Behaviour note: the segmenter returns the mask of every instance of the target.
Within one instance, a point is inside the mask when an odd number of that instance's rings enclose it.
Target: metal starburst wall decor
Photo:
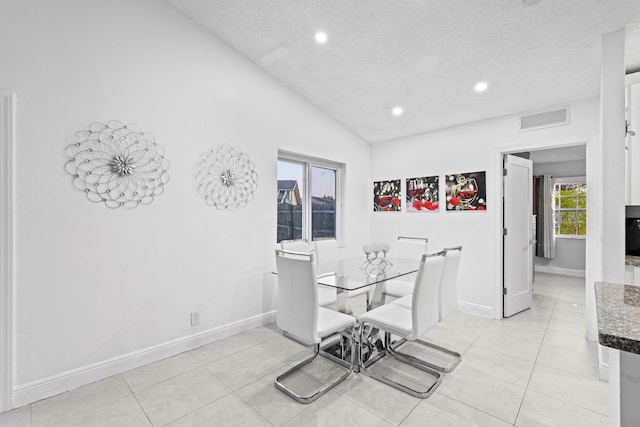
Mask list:
[[[235,209],[246,204],[252,200],[257,189],[257,180],[258,176],[254,164],[250,160],[248,154],[241,151],[238,147],[224,146],[216,146],[203,153],[197,163],[195,173],[195,181],[198,192],[205,200],[207,204],[221,210],[226,209]]]
[[[85,193],[90,202],[103,203],[110,208],[117,208],[121,207],[132,208],[142,204],[149,204],[158,196],[164,192],[164,186],[169,180],[168,170],[169,162],[164,156],[164,148],[155,142],[154,137],[149,133],[143,132],[134,124],[123,125],[121,122],[113,120],[105,124],[97,122],[93,123],[86,129],[78,131],[75,135],[76,142],[68,146],[66,150],[68,160],[65,166],[66,171],[72,175],[74,186]]]

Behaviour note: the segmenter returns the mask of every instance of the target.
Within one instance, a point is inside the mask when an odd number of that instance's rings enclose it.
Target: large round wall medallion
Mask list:
[[[73,176],[73,183],[76,188],[84,192],[90,201],[104,204],[111,209],[120,207],[133,208],[143,204],[149,204],[158,196],[164,192],[164,186],[169,180],[168,170],[169,162],[164,156],[164,148],[155,142],[154,137],[149,133],[143,132],[134,124],[123,125],[121,122],[113,120],[105,124],[97,122],[93,123],[86,129],[78,131],[75,135],[75,143],[68,146],[66,152],[68,159],[64,169]]]

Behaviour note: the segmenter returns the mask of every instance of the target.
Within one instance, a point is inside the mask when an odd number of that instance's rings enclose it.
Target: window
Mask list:
[[[303,238],[303,212],[304,214],[302,195],[304,190],[301,191],[301,185],[304,189],[304,164],[278,160],[278,192],[277,201],[278,205],[277,222],[277,242],[284,240],[297,240]]]
[[[564,179],[558,179],[555,185],[554,194],[555,236],[586,236],[586,213],[587,199],[586,184],[582,182],[568,182]]]
[[[339,189],[340,179],[344,166],[333,162],[286,153],[281,153],[278,160],[277,223],[277,241],[305,239],[314,240],[318,238],[339,238],[340,209],[339,205],[340,193]]]

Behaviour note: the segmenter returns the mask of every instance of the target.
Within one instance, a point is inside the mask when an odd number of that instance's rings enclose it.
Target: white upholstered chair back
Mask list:
[[[414,340],[418,338],[429,329],[436,325],[439,321],[439,307],[438,307],[440,284],[444,267],[446,252],[443,251],[435,254],[423,255],[414,287],[412,301],[412,331],[410,335],[406,337],[409,340]]]
[[[317,344],[321,341],[318,332],[318,290],[316,283],[314,253],[303,254],[280,250],[276,250],[276,262],[279,286],[278,299],[277,324],[280,329],[310,344]]]
[[[407,237],[401,236],[397,239],[395,251],[392,256],[407,259],[414,260],[419,263],[423,255],[427,253],[427,248],[428,238]],[[385,285],[385,294],[391,296],[398,298],[408,296],[412,294],[415,281],[412,274],[407,276],[387,281]]]
[[[316,239],[314,242],[316,257],[316,262],[318,263],[334,261],[338,260],[338,244],[336,239]]]
[[[444,267],[440,287],[440,299],[439,297],[440,307],[439,311],[440,315],[440,320],[458,310],[457,279],[462,248],[462,246],[452,248],[445,248],[446,256],[445,266]]]
[[[427,253],[428,245],[428,239],[426,238],[409,237],[399,236],[397,240],[396,252],[395,256],[402,258],[419,260],[422,256]]]
[[[314,249],[314,245],[308,241],[303,239],[301,240],[283,240],[279,243],[282,250],[293,252],[307,253],[311,253]]]
[[[308,253],[314,253],[314,264],[319,263],[318,254],[316,250],[316,244],[303,239],[304,240],[284,240],[280,242],[281,249],[289,252]],[[336,290],[334,287],[321,286],[318,290],[318,304],[321,306],[329,306],[337,301]],[[326,284],[333,283],[334,277],[332,276],[319,281]],[[325,249],[323,245],[322,249]]]

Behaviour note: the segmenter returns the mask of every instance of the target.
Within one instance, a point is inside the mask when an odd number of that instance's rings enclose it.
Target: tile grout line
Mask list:
[[[557,295],[553,304],[553,308],[545,329],[545,332],[540,343],[534,364],[526,386],[525,385],[525,390],[517,412],[515,420],[513,425],[516,426],[524,401],[528,391],[529,391],[529,387],[533,374],[538,363],[538,359],[547,333],[550,321],[554,311],[557,304]]]
[[[347,395],[338,393],[343,398],[345,398],[357,406],[383,421],[391,425],[394,425],[394,423],[388,420],[384,417],[380,415],[377,414],[370,409],[362,405],[358,402],[352,399]],[[409,413],[413,412],[420,402],[418,402],[418,403]],[[403,421],[404,423],[404,418],[399,425],[398,423],[398,427]],[[323,396],[323,398],[325,397],[327,396]]]
[[[220,379],[198,360],[195,358],[187,351],[179,354],[186,354],[197,363],[200,367],[195,369],[183,372],[149,386],[145,387],[137,391],[142,391],[154,386],[161,384],[176,378],[179,376],[197,369],[202,368],[213,377],[219,381],[228,388],[231,392],[221,396],[216,399],[201,406],[163,425],[168,425],[189,415],[221,399],[236,392],[224,384]],[[130,390],[146,417],[152,427],[156,427],[154,423],[151,421],[149,416],[142,406],[135,392],[131,388],[123,374],[120,374]],[[172,357],[179,356],[177,355]]]
[[[232,393],[242,400],[244,402],[254,411],[260,415],[268,423],[273,426],[274,424],[268,419],[256,408],[239,394],[238,391],[260,381],[265,377],[273,375],[279,369],[273,369],[236,390],[232,390]],[[300,362],[300,360],[296,360],[288,362],[279,358],[279,357],[260,346],[262,344],[270,340],[285,336],[281,333],[276,336],[256,343],[252,343],[252,347],[258,347],[267,354],[278,360],[286,366],[284,367],[291,367]],[[305,405],[306,407],[299,413],[298,413],[281,424],[285,425],[300,415],[310,410],[314,406],[310,405]],[[218,378],[214,373],[210,373],[215,377]],[[328,396],[322,396],[320,400]],[[206,367],[205,368],[209,372],[210,372]]]
[[[255,412],[261,417],[269,424],[273,426],[275,425],[268,419],[249,402],[246,400],[240,395],[235,391],[232,392],[236,396],[241,400]],[[290,419],[283,423],[283,425],[295,418],[295,415],[294,417]],[[259,380],[257,380],[253,382],[257,382]]]
[[[471,405],[465,402],[463,402],[453,397],[440,393],[436,391],[436,393],[437,393],[444,397],[455,401],[465,406],[473,409],[479,412],[481,412],[497,420],[498,420],[502,421],[506,423],[510,423],[510,422],[499,417],[484,410]]]
[[[483,413],[489,416],[498,420],[503,421],[509,424],[510,422],[499,417],[495,415],[489,413],[484,410],[471,405],[465,402],[460,401],[456,398],[443,394],[436,390],[435,394],[437,393],[445,397],[453,400],[467,407],[471,408],[475,410]],[[470,343],[465,352],[468,352],[480,337],[483,334],[480,334]],[[487,331],[488,328],[491,322],[483,329],[483,332]],[[513,384],[509,382],[496,377],[492,377],[511,384]],[[515,426],[515,422],[517,419],[517,414],[514,421],[513,426]],[[493,318],[492,321],[496,321]],[[467,324],[462,326],[468,326]],[[479,346],[481,348],[485,347]],[[525,391],[526,394],[526,388]]]
[[[580,405],[545,393],[533,390],[532,391],[542,394],[548,397],[565,403],[593,413],[598,415],[607,417],[609,416],[588,408],[586,408]],[[594,379],[586,377],[574,373],[565,371],[554,367],[550,367],[551,369],[555,369],[564,373],[565,374],[585,379],[592,380]],[[563,285],[561,285],[560,290],[555,298],[554,307],[552,311],[552,316],[549,318],[551,319],[556,308],[557,303],[559,299],[561,290]],[[546,344],[548,346],[578,354],[582,354],[582,353],[558,347],[552,345]],[[534,370],[538,363],[538,358],[543,344],[544,346],[544,337],[534,365]],[[531,379],[533,375],[533,370],[526,388],[525,395],[529,388],[529,384]],[[545,331],[545,337],[548,331],[548,325]],[[518,417],[522,406],[522,402],[518,412]],[[548,365],[540,364],[540,366],[546,367]],[[565,335],[571,335],[570,333]],[[556,331],[550,331],[553,332],[558,332]],[[517,417],[516,420],[517,423]]]
[[[573,353],[583,355],[584,353],[579,351],[575,351],[575,350],[557,346],[552,344],[544,344],[544,338],[543,340],[543,344],[554,348]],[[560,301],[560,295],[565,285],[563,283],[560,287],[558,294],[555,298],[554,309],[553,309],[551,318],[553,318],[553,314],[556,310],[558,301]],[[558,318],[555,319],[573,323],[580,324],[585,328],[585,319],[581,322],[572,322],[574,321]],[[558,333],[566,335],[575,336],[579,336],[561,331],[555,330],[551,330],[551,332]],[[551,368],[557,369],[563,372],[575,375],[574,373],[559,369],[552,366]],[[581,285],[583,289],[586,284],[586,279],[583,279]],[[586,305],[586,297],[581,297],[584,301],[584,305]],[[545,331],[545,337],[548,330],[548,325]],[[580,337],[585,338],[584,332]],[[568,302],[570,301],[561,300],[564,302]],[[583,317],[586,315],[582,312]],[[540,366],[548,366],[544,364]],[[588,376],[583,378],[589,378]],[[583,375],[576,375],[579,376]]]
[[[132,390],[130,385],[123,374],[119,374],[121,375],[123,380],[129,389],[138,406],[151,426],[153,427],[154,425],[149,416],[142,405],[141,404],[137,396],[133,390]]]

